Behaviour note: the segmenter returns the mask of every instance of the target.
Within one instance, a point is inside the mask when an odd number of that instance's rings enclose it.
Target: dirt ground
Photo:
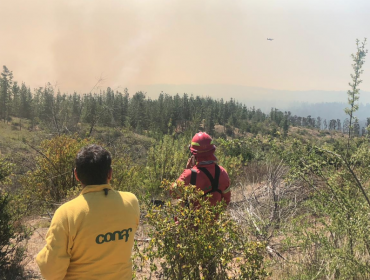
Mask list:
[[[48,228],[39,228],[35,229],[27,244],[27,250],[26,257],[24,261],[25,266],[25,270],[28,277],[28,279],[43,279],[41,275],[35,260],[37,254],[44,246],[46,242],[45,241],[45,236],[47,232]]]

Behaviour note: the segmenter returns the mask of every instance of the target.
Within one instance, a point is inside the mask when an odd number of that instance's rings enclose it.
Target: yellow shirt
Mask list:
[[[131,254],[134,242],[134,236],[139,223],[139,204],[135,195],[131,193],[114,191],[109,184],[104,185],[94,185],[86,186],[78,197],[62,205],[55,213],[46,237],[46,245],[36,257],[36,261],[45,279],[49,280],[102,279],[107,280],[132,279],[132,269]],[[104,188],[109,188],[108,194],[103,193]]]

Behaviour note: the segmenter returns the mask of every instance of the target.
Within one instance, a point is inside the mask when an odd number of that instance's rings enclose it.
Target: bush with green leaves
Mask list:
[[[21,225],[17,221],[18,217],[14,202],[11,195],[3,189],[1,187],[5,186],[9,184],[9,176],[11,172],[12,165],[4,159],[0,159],[0,275],[0,279],[14,279],[18,276],[23,276],[23,269],[20,263],[24,255],[24,247],[21,242],[26,236]]]
[[[117,190],[122,191],[128,191],[133,193],[139,196],[144,194],[147,192],[147,188],[143,181],[143,176],[146,168],[134,161],[130,155],[126,154],[126,155],[117,156],[113,158],[113,162],[112,166],[113,170],[113,174],[111,183],[113,187]]]
[[[79,187],[78,182],[75,180],[73,172],[75,166],[74,161],[79,149],[90,144],[94,143],[94,139],[82,139],[65,135],[61,135],[48,140],[42,141],[39,147],[32,147],[37,153],[35,160],[35,166],[33,170],[28,172],[19,179],[22,187],[17,194],[17,198],[23,207],[24,213],[29,214],[37,212],[44,208],[53,208],[54,203],[59,203],[67,197],[68,193]]]
[[[11,174],[12,164],[10,162],[3,158],[0,158],[0,180],[1,184],[4,184],[9,182],[8,178],[7,177]]]
[[[265,269],[263,253],[264,247],[262,243],[250,240],[225,211],[225,203],[220,203],[215,206],[210,205],[209,201],[203,197],[204,193],[193,186],[184,186],[180,184],[172,185],[167,181],[163,181],[164,191],[171,191],[172,199],[167,200],[163,208],[154,207],[147,210],[146,221],[150,227],[149,232],[150,242],[144,249],[135,248],[135,261],[136,271],[150,266],[150,276],[154,273],[162,273],[164,279],[192,280],[203,279],[213,279],[217,280],[232,279],[263,279],[268,275]]]
[[[13,227],[11,221],[12,221],[12,217],[8,207],[9,201],[9,195],[4,191],[0,190],[0,268],[4,268],[6,264],[8,264],[8,256],[10,244],[10,239],[14,237],[14,232]],[[0,159],[0,182],[3,182],[11,172],[10,167],[12,166],[8,162],[3,159]]]
[[[187,148],[190,140],[185,137],[181,137],[177,139],[169,135],[165,135],[162,140],[160,140],[151,147],[148,152],[147,165],[145,171],[145,179],[144,184],[148,187],[148,191],[156,193],[160,190],[161,181],[165,179],[170,180],[175,180],[183,171],[186,165],[187,160],[189,156],[189,151]]]
[[[290,279],[310,279],[315,276],[319,279],[326,276],[330,279],[368,279],[370,275],[370,224],[369,220],[370,206],[369,196],[370,170],[369,143],[358,144],[355,138],[350,144],[354,151],[347,156],[340,154],[331,144],[320,147],[297,140],[288,140],[279,144],[279,152],[284,161],[290,168],[290,173],[287,179],[302,186],[302,193],[306,193],[306,198],[296,216],[286,228],[284,243],[291,252],[298,248],[301,255],[299,263]],[[294,261],[294,254],[289,257]],[[295,278],[298,274],[300,278]]]

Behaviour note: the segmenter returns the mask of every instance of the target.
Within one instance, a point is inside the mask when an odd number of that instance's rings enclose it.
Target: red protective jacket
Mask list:
[[[212,196],[210,199],[211,204],[214,205],[218,202],[220,202],[223,198],[226,202],[226,204],[229,204],[231,197],[230,186],[230,182],[229,177],[225,169],[221,165],[220,168],[219,185],[218,189],[223,193],[221,194],[218,192],[212,192]],[[213,177],[215,176],[215,163],[205,164],[197,163],[192,169],[197,171],[196,186],[197,188],[202,190],[206,193],[212,189],[210,181],[206,174],[197,168],[198,166],[205,168],[210,172]],[[189,185],[191,180],[191,173],[192,173],[191,169],[185,169],[178,179],[179,180],[183,181],[185,185]]]

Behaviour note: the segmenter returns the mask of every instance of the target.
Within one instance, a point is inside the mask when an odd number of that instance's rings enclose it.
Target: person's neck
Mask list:
[[[101,184],[93,184],[85,185],[81,183],[82,189],[86,187],[86,186],[95,185],[105,185],[110,183],[108,182]]]

